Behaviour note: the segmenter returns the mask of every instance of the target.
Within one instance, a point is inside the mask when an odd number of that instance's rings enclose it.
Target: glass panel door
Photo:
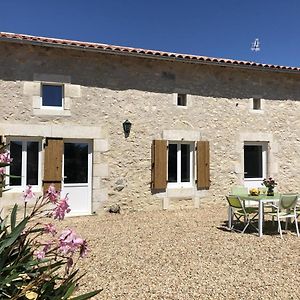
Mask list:
[[[73,183],[88,183],[88,143],[64,143],[64,184]]]
[[[92,159],[92,143],[87,141],[75,140],[66,140],[64,143],[63,166],[63,177],[62,196],[68,195],[70,207],[71,211],[69,215],[82,215],[91,213],[92,206],[91,203],[91,193]]]

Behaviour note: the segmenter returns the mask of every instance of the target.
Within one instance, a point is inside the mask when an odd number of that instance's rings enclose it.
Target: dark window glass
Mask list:
[[[169,144],[168,151],[168,182],[177,182],[177,145],[175,144]]]
[[[27,142],[27,180],[26,185],[38,185],[38,170],[39,156],[38,158],[39,150],[39,143],[37,142]]]
[[[46,84],[42,85],[42,105],[45,106],[62,107],[63,89],[63,87],[59,85],[58,86],[54,85],[44,85]]]
[[[64,183],[88,183],[88,143],[64,143]]]
[[[244,177],[247,178],[262,178],[262,146],[258,145],[245,145],[244,148]]]
[[[181,144],[181,182],[190,182],[190,145],[186,144]]]
[[[22,142],[20,141],[11,141],[10,144],[10,154],[13,159],[13,160],[10,164],[10,175],[19,176],[21,176],[19,178],[15,178],[9,177],[9,182],[10,186],[19,186],[21,185],[22,165]]]
[[[254,98],[253,101],[253,109],[256,110],[260,110],[261,108],[261,99],[257,98]]]
[[[180,106],[187,106],[187,95],[185,94],[178,94],[177,97],[177,105]]]

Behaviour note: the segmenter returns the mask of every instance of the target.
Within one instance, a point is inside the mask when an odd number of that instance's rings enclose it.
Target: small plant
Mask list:
[[[277,184],[273,178],[271,177],[267,178],[269,179],[263,179],[263,181],[262,185],[263,185],[267,188],[272,187],[270,188],[274,188]]]
[[[24,299],[59,300],[65,299],[81,300],[88,299],[98,294],[101,290],[93,291],[80,296],[74,296],[81,278],[78,273],[80,269],[76,269],[76,262],[86,256],[88,249],[87,242],[76,234],[71,228],[64,229],[59,235],[53,222],[45,222],[45,218],[55,219],[59,221],[63,220],[66,213],[70,212],[70,208],[68,202],[68,197],[61,198],[60,192],[56,191],[54,185],[50,185],[48,191],[42,196],[36,199],[33,207],[29,209],[27,205],[28,200],[35,197],[30,185],[23,191],[24,209],[24,215],[18,219],[18,205],[14,206],[10,215],[3,218],[0,215],[0,291],[1,299]],[[11,162],[8,151],[2,147],[0,153],[1,189],[4,188],[5,167]]]
[[[267,178],[269,179],[263,179],[263,181],[262,185],[264,185],[267,189],[267,195],[272,196],[274,195],[274,189],[277,184],[273,178],[271,177]]]

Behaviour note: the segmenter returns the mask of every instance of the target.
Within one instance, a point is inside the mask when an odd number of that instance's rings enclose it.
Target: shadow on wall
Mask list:
[[[151,58],[147,59],[135,57],[121,56],[84,51],[16,44],[0,43],[0,80],[13,81],[17,80],[26,81],[32,81],[35,73],[44,74],[50,74],[71,75],[72,83],[90,87],[108,88],[112,90],[126,90],[130,89],[160,93],[173,93],[179,90],[194,95],[206,97],[243,99],[253,97],[258,95],[264,99],[283,100],[300,100],[299,82],[300,74],[290,74],[279,72],[253,70],[219,66],[195,64],[184,62],[165,61]]]

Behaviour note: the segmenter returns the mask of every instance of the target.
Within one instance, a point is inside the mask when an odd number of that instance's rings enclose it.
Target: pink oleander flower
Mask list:
[[[44,228],[44,232],[47,233],[49,233],[53,235],[53,236],[58,233],[57,232],[55,225],[54,225],[50,223],[49,224],[45,224]]]
[[[51,184],[48,189],[47,192],[47,196],[48,196],[50,201],[53,203],[57,203],[58,199],[59,199],[60,193],[59,191],[56,191],[54,184]]]
[[[33,198],[35,195],[32,190],[32,186],[30,185],[28,185],[23,192],[23,198],[25,202],[29,201],[27,200]]]
[[[38,260],[41,260],[45,258],[45,254],[47,254],[42,250],[37,250],[39,251],[35,251],[34,254]]]
[[[59,238],[60,245],[59,250],[65,254],[69,254],[69,253],[73,254],[78,248],[79,250],[80,254],[80,258],[86,256],[88,249],[86,240],[81,239],[83,238],[78,237],[75,231],[74,231],[70,229],[66,229],[68,230],[64,230]]]
[[[10,158],[10,153],[7,149],[5,152],[0,153],[0,162],[4,163],[8,163],[12,162],[12,160],[14,159]]]
[[[4,175],[5,173],[5,169],[6,168],[2,167],[0,169],[0,175]]]
[[[63,220],[65,216],[65,214],[70,212],[72,210],[69,208],[69,204],[67,203],[68,199],[67,195],[66,194],[65,198],[60,200],[57,204],[53,211],[54,219]]]
[[[63,230],[59,238],[59,240],[67,243],[73,242],[77,237],[76,232],[74,230],[70,229],[65,229],[67,230]]]

